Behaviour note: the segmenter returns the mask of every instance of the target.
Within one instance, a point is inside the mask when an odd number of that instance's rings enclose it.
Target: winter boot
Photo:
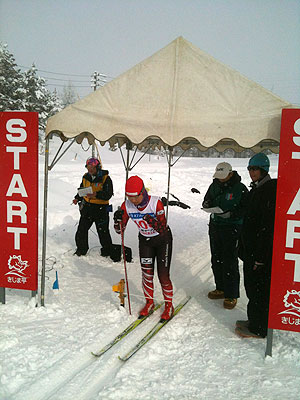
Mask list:
[[[165,309],[161,316],[161,319],[164,320],[168,320],[172,317],[174,312],[174,308],[171,302],[166,302],[165,305]]]
[[[73,255],[77,255],[78,257],[86,255],[86,252],[80,251],[78,248],[74,253]]]
[[[219,290],[215,289],[217,290],[210,291],[208,294],[208,298],[213,299],[224,299],[225,295],[224,297],[224,291]]]
[[[265,336],[260,335],[252,332],[246,327],[236,327],[235,329],[235,333],[239,336],[245,338],[254,338],[261,339],[265,337]]]
[[[106,257],[110,256],[111,253],[110,248],[106,248],[102,247],[100,251],[100,253],[102,257]]]
[[[235,298],[225,298],[224,302],[223,303],[224,308],[228,309],[232,309],[236,306],[237,302],[237,299]]]
[[[144,317],[142,316],[147,316],[152,310],[153,312],[154,307],[154,303],[152,299],[147,299],[146,304],[140,311],[139,314],[139,316]]]
[[[249,320],[237,320],[236,323],[236,327],[243,328],[248,328],[249,326]]]

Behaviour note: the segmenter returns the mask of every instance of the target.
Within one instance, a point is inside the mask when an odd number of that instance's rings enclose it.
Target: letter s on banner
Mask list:
[[[0,112],[0,178],[0,256],[1,260],[0,269],[0,287],[31,290],[36,292],[38,285],[38,158],[38,113],[30,112]]]
[[[299,136],[295,136],[293,137],[293,141],[299,148],[300,151],[300,149],[300,118],[298,118],[294,124],[294,132]],[[299,150],[298,152],[292,152],[292,159],[300,159],[300,152]]]

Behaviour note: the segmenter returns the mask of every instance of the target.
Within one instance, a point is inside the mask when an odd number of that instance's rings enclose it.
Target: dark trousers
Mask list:
[[[244,285],[248,299],[247,312],[249,323],[249,330],[264,337],[267,335],[269,304],[270,290],[271,272],[271,267],[266,265],[257,270],[253,270],[254,260],[245,258],[243,269],[244,271]]]
[[[224,291],[225,298],[239,298],[240,296],[239,288],[240,282],[240,277],[238,263],[238,241],[241,230],[241,225],[218,225],[210,223],[209,228],[209,233],[211,253],[211,257],[212,269],[214,276],[217,291],[218,290]]]
[[[96,228],[99,239],[103,250],[103,254],[108,255],[110,254],[110,252],[112,241],[109,230],[109,214],[107,210],[107,205],[85,204],[80,212],[81,214],[77,231],[75,236],[75,240],[77,247],[81,254],[86,254],[89,248],[88,241],[88,232],[94,222],[96,227]]]

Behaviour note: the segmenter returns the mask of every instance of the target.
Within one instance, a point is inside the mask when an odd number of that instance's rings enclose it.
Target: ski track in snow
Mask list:
[[[109,350],[99,358],[94,357],[90,352],[84,352],[87,354],[71,355],[66,351],[35,383],[26,389],[22,388],[21,392],[14,395],[14,400],[20,400],[31,399],[32,393],[36,393],[34,400],[49,400],[47,399],[64,400],[72,399],[81,400],[88,400],[97,395],[118,372],[119,369],[126,364],[118,359],[118,355],[124,354],[148,332],[155,323],[159,321],[159,310],[119,343]],[[99,344],[95,343],[92,347],[94,352],[97,344],[100,350]],[[178,299],[178,293],[173,297]]]
[[[90,250],[86,257],[74,257],[74,237],[79,217],[78,210],[71,202],[84,172],[84,162],[89,154],[74,145],[49,174],[49,188],[45,307],[35,307],[35,299],[30,299],[28,292],[7,289],[7,305],[1,306],[0,323],[0,400],[117,400],[200,400],[224,398],[232,400],[264,400],[299,399],[300,375],[299,334],[274,330],[273,357],[264,358],[266,340],[242,340],[234,334],[235,321],[246,317],[246,298],[241,275],[241,296],[235,310],[223,310],[222,301],[209,301],[206,293],[214,287],[210,264],[210,255],[207,230],[208,215],[199,209],[215,168],[220,159],[183,158],[172,167],[170,191],[192,209],[169,208],[169,221],[174,239],[171,275],[175,291],[175,302],[190,294],[193,298],[163,329],[129,360],[125,364],[117,358],[123,355],[159,320],[160,310],[98,359],[90,354],[103,347],[133,321],[144,302],[141,285],[141,277],[138,256],[136,227],[130,222],[126,230],[125,244],[133,249],[133,262],[127,264],[131,301],[132,315],[125,309],[119,306],[119,298],[110,288],[124,276],[124,264],[113,263],[99,255],[100,245],[93,226],[90,232]],[[140,175],[151,193],[163,196],[167,188],[167,163],[165,157],[144,157],[131,173]],[[114,184],[114,195],[112,202],[114,209],[123,202],[125,173],[119,153],[110,151],[106,148],[99,148],[104,168],[109,170]],[[242,177],[244,183],[249,184],[246,159],[228,159]],[[43,202],[43,159],[41,156],[40,173],[40,212]],[[278,156],[271,156],[271,176],[276,176]],[[160,286],[155,275],[155,301],[162,301]],[[59,278],[60,290],[52,290],[56,270]],[[114,243],[120,243],[120,237],[114,233],[111,218],[110,227]],[[61,143],[55,139],[50,145],[50,157],[55,155],[54,147]],[[41,247],[42,212],[39,213],[39,238]],[[191,187],[199,188],[200,194],[191,193]]]

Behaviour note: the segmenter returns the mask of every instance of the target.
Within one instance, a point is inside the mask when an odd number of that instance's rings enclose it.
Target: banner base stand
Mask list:
[[[2,304],[6,304],[5,288],[4,287],[0,287],[0,301]],[[36,300],[36,305],[35,303],[36,308],[38,306],[37,295],[37,291],[31,291],[31,298],[35,298]]]
[[[5,304],[5,289],[4,287],[0,287],[0,302],[3,304]]]
[[[265,357],[269,356],[272,357],[272,351],[273,335],[273,329],[268,328],[267,337],[267,343],[266,348]]]

